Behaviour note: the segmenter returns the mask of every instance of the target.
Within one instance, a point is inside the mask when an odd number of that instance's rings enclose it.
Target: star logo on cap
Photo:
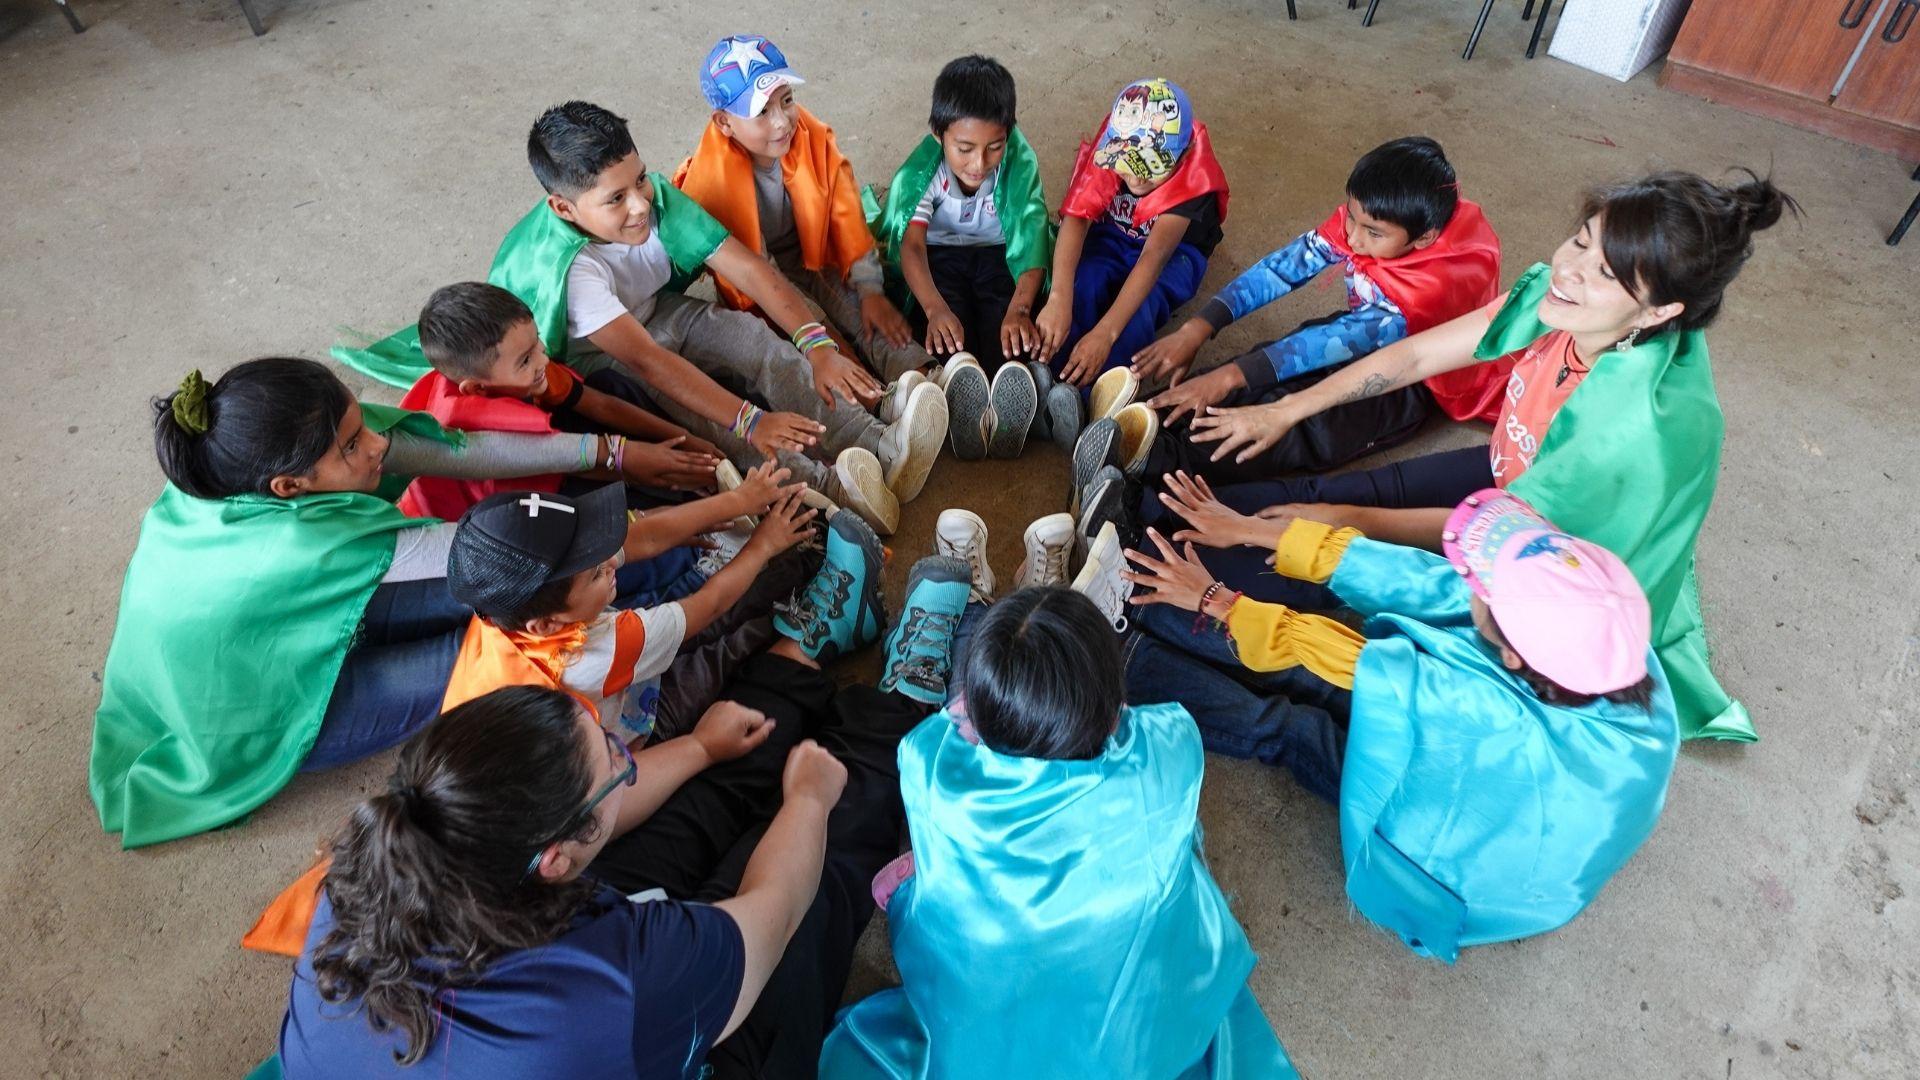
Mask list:
[[[744,77],[751,73],[753,63],[762,66],[770,66],[771,62],[760,49],[763,43],[760,39],[748,39],[734,38],[729,41],[727,50],[715,63],[709,74],[716,77],[729,66],[737,67]]]

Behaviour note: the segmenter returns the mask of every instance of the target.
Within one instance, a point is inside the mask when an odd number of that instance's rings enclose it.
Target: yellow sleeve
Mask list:
[[[1297,518],[1288,527],[1277,544],[1274,559],[1275,569],[1281,574],[1295,579],[1323,584],[1330,579],[1340,562],[1350,541],[1363,534],[1353,528],[1335,528],[1323,523]]]
[[[1255,671],[1273,671],[1300,665],[1330,683],[1351,690],[1357,661],[1367,639],[1342,623],[1323,616],[1298,613],[1282,605],[1254,601],[1241,597],[1229,609],[1226,620],[1242,664]]]

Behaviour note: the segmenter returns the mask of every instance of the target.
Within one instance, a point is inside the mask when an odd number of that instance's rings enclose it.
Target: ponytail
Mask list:
[[[331,1005],[358,1001],[375,1033],[398,1032],[402,1041],[394,1056],[402,1066],[418,1062],[433,1041],[435,999],[443,989],[474,984],[494,961],[508,952],[544,944],[559,936],[596,889],[583,879],[555,885],[525,873],[530,856],[570,828],[576,839],[587,839],[596,823],[576,818],[595,776],[580,731],[578,707],[566,693],[533,686],[498,690],[453,709],[423,729],[403,748],[386,792],[361,802],[331,843],[332,862],[324,883],[335,922],[310,955],[318,995]]]
[[[319,362],[299,358],[271,357],[245,361],[209,384],[198,370],[190,371],[175,392],[153,400],[155,451],[164,475],[178,488],[199,498],[219,499],[241,494],[271,495],[271,480],[280,475],[305,476],[334,447],[338,428],[353,399],[344,384]]]
[[[1718,315],[1726,290],[1753,252],[1753,233],[1775,226],[1787,211],[1800,214],[1799,204],[1767,179],[1743,168],[1748,180],[1723,187],[1694,174],[1669,171],[1592,190],[1583,198],[1581,221],[1601,215],[1600,243],[1608,268],[1629,292],[1650,308],[1677,302],[1684,306],[1680,314],[1654,330],[1706,328]]]

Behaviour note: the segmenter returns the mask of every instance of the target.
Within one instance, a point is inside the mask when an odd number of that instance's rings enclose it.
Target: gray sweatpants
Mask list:
[[[903,346],[894,346],[879,333],[862,333],[861,296],[854,286],[834,273],[808,270],[798,266],[780,266],[781,270],[830,326],[855,347],[859,359],[889,384],[909,371],[925,369],[935,362],[919,342],[911,339]]]

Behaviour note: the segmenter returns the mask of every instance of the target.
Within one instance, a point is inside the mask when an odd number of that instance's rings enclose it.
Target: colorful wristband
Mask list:
[[[791,336],[792,343],[805,356],[815,349],[835,346],[832,337],[821,323],[814,321],[805,324],[795,330]]]
[[[733,435],[745,441],[750,441],[751,436],[762,414],[761,410],[748,401],[743,400],[730,429]]]

